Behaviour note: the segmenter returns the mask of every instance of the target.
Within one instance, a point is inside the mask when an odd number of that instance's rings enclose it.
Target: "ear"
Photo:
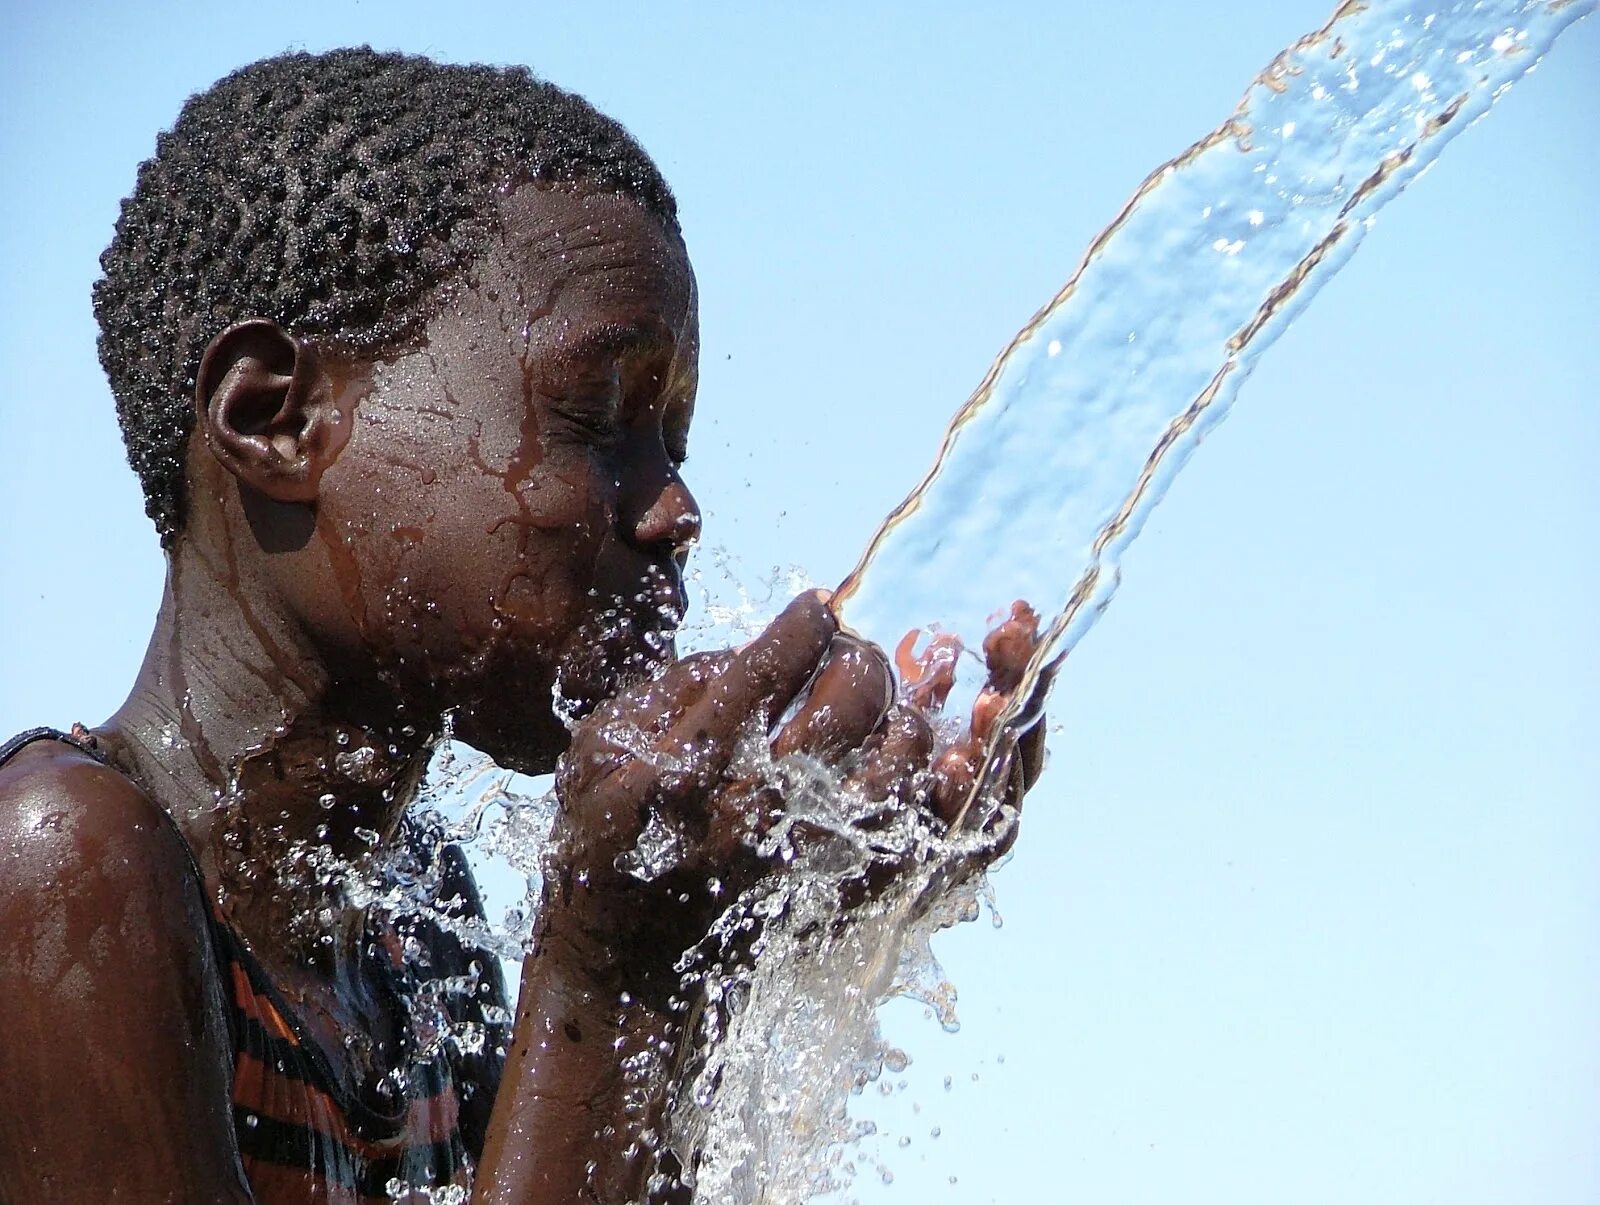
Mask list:
[[[203,356],[196,382],[197,419],[209,450],[234,477],[266,497],[286,504],[314,501],[322,474],[348,443],[352,426],[351,403],[340,404],[337,386],[313,350],[268,319],[251,319],[231,326],[212,339]]]

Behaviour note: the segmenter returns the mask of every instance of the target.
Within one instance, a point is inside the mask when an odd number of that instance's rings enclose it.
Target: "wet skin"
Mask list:
[[[325,844],[354,861],[371,853],[358,828],[392,839],[448,710],[457,734],[511,767],[544,772],[573,744],[558,781],[562,810],[544,908],[525,970],[513,1044],[491,1115],[474,1201],[636,1200],[648,1161],[624,1158],[622,1059],[679,1038],[671,964],[710,919],[709,878],[735,886],[765,872],[742,840],[764,817],[727,773],[739,729],[801,706],[771,737],[775,751],[834,759],[879,799],[938,804],[960,785],[941,769],[929,776],[932,735],[916,703],[898,703],[882,652],[841,636],[823,597],[805,595],[744,649],[671,663],[670,630],[682,609],[681,565],[701,520],[680,473],[694,399],[698,334],[693,275],[680,239],[627,199],[577,189],[521,186],[497,201],[498,231],[487,254],[449,289],[416,346],[376,363],[353,361],[257,320],[215,333],[196,383],[198,424],[187,454],[190,504],[145,662],[126,704],[96,733],[115,770],[53,742],[31,745],[0,772],[0,1077],[24,1108],[0,1111],[0,1199],[253,1200],[237,1172],[229,1089],[232,1057],[203,916],[214,901],[274,978],[343,1079],[356,1088],[386,1071],[399,1027],[359,955],[365,919],[284,863],[295,843]],[[614,871],[615,854],[632,846],[646,808],[670,814],[689,840],[681,872],[652,888]],[[689,771],[668,777],[610,740],[619,718],[690,761]],[[1032,738],[1009,778],[1015,800],[1038,768]],[[557,684],[571,713],[592,715],[571,735],[551,705]],[[671,1084],[662,1073],[642,1115],[657,1116]],[[183,846],[158,813],[171,813],[201,872],[196,885]]]

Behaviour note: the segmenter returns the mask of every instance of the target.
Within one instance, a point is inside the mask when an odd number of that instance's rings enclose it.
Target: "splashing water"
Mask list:
[[[1090,247],[1066,285],[1013,340],[951,423],[934,467],[882,526],[838,593],[836,605],[846,625],[889,648],[912,628],[940,630],[976,649],[996,611],[1025,598],[1046,616],[1045,636],[1005,717],[1015,718],[1041,670],[1065,657],[1107,606],[1119,581],[1119,559],[1203,435],[1224,416],[1258,357],[1354,251],[1380,208],[1430,165],[1450,139],[1477,119],[1543,55],[1561,32],[1595,7],[1594,0],[1481,0],[1409,13],[1405,4],[1350,2],[1323,27],[1282,52],[1255,81],[1227,122],[1151,174]],[[949,709],[962,715],[983,682],[982,666],[971,656],[962,658]]]
[[[445,926],[465,943],[500,961],[501,973],[514,1001],[542,893],[542,861],[557,810],[552,776],[525,776],[502,768],[486,755],[454,740],[448,716],[443,734],[409,814],[414,841],[431,854],[450,844],[466,853],[487,912],[483,921],[446,920],[433,905],[438,895],[438,873],[416,874],[405,865],[415,850],[403,849],[393,858],[355,864],[338,858],[322,845],[290,849],[286,874],[293,880],[338,884],[350,906],[369,910],[395,921],[420,918]],[[757,634],[787,599],[816,583],[798,566],[773,566],[763,573],[752,572],[719,546],[704,547],[687,577],[691,617],[678,631],[678,643],[687,650],[718,648],[743,642]],[[330,794],[323,803],[330,809],[338,802]]]
[[[795,565],[774,565],[763,573],[751,573],[724,547],[712,545],[697,548],[684,582],[690,597],[686,620],[677,628],[676,641],[681,654],[728,647],[754,638],[792,597],[818,584],[803,567]]]
[[[783,872],[740,896],[720,917],[707,939],[680,962],[687,993],[702,1000],[695,1049],[670,1122],[671,1139],[683,1166],[693,1168],[694,1200],[705,1203],[805,1201],[849,1184],[849,1168],[841,1158],[851,1143],[872,1131],[850,1122],[846,1101],[888,1070],[904,1069],[906,1057],[883,1044],[876,1027],[876,1007],[889,996],[907,996],[925,1003],[948,1028],[955,1029],[954,996],[928,946],[934,931],[977,916],[982,876],[950,881],[947,868],[982,853],[983,838],[964,833],[940,835],[922,812],[903,811],[872,825],[862,823],[878,809],[843,783],[836,770],[800,755],[773,760],[763,734],[741,749],[735,772],[778,787],[788,800],[784,819],[763,841],[759,852],[784,864]],[[873,864],[888,859],[904,867],[889,891],[845,908],[842,900]]]

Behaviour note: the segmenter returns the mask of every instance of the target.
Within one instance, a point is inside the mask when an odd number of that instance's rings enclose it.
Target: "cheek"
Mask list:
[[[512,633],[544,643],[558,640],[587,608],[596,560],[614,523],[614,488],[585,455],[549,459],[509,490],[504,476],[463,470],[447,473],[415,492],[377,535],[390,569],[384,612],[389,628],[436,650],[449,645],[464,654]]]
[[[362,580],[347,607],[370,642],[391,645],[404,656],[434,663],[459,662],[513,636],[548,649],[565,639],[590,608],[597,559],[616,526],[614,477],[581,448],[551,444],[516,406],[420,406],[368,405],[355,437],[324,482],[334,496],[323,513],[332,555],[361,562]]]
[[[546,623],[553,629],[566,627],[589,608],[597,560],[615,525],[615,492],[613,484],[586,454],[552,458],[516,495],[516,505],[506,512],[494,534],[503,574],[492,603],[499,618],[522,625]]]

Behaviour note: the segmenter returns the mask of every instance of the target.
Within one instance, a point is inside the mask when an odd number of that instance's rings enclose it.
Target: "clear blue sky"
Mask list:
[[[1590,1202],[1600,1199],[1600,654],[1592,618],[1600,591],[1598,393],[1600,28],[1590,19],[1381,219],[1359,254],[1261,364],[1229,421],[1201,449],[1126,560],[1123,592],[1063,675],[1050,775],[1032,802],[1018,856],[996,876],[1005,927],[967,926],[941,952],[962,994],[963,1032],[951,1039],[907,1009],[891,1025],[915,1057],[905,1092],[880,1110],[896,1184],[871,1200],[1153,1202]],[[161,561],[126,470],[94,353],[88,290],[132,171],[188,93],[261,54],[363,41],[460,60],[523,61],[623,120],[659,160],[678,193],[703,295],[704,373],[690,478],[710,514],[708,536],[756,572],[796,561],[825,583],[849,567],[881,515],[919,475],[950,412],[1147,170],[1216,124],[1272,54],[1327,15],[1315,0],[1003,6],[817,4],[779,14],[757,6],[306,4],[5,4],[0,57],[0,414],[7,443],[0,506],[0,729],[101,718],[118,704],[139,659],[160,588]]]

